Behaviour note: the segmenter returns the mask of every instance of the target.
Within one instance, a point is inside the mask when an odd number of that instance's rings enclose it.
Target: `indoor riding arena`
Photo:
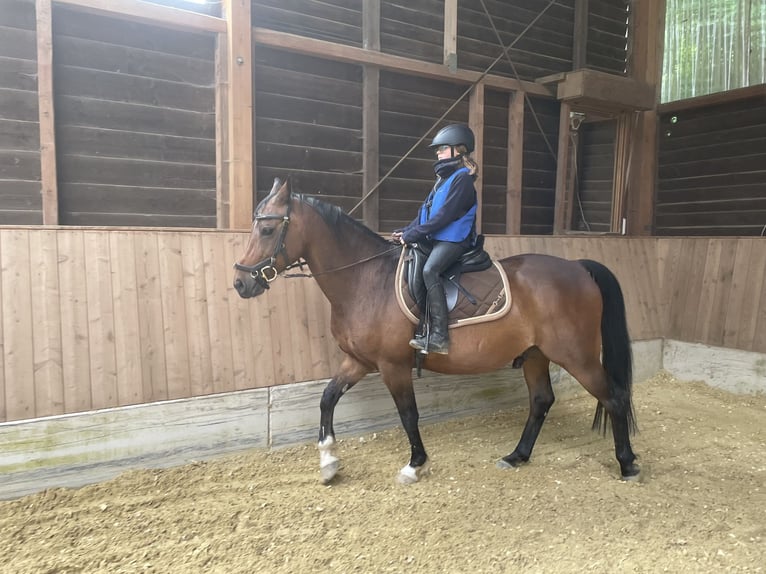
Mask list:
[[[519,572],[756,573],[766,565],[766,1],[746,0],[0,0],[0,573],[17,574],[408,572],[445,574]],[[433,137],[451,123],[467,125],[475,136],[476,229],[494,261],[553,260],[565,270],[601,263],[617,279],[627,331],[621,391],[638,425],[626,444],[631,416],[613,418],[612,310],[599,274],[589,273],[601,296],[596,313],[546,280],[522,285],[516,271],[502,289],[507,316],[451,329],[451,354],[418,360],[406,343],[417,327],[400,307],[378,323],[344,311],[357,301],[395,300],[392,232],[409,224],[434,186]],[[507,325],[509,348],[517,330],[551,333],[575,346],[591,331],[571,328],[570,315],[594,321],[593,365],[612,386],[608,402],[589,394],[581,372],[536,342],[505,363],[486,341]],[[313,257],[328,246],[314,234],[343,228],[387,249],[392,274],[378,276],[379,261],[347,240],[338,261],[320,269]],[[413,378],[417,404],[403,400],[389,378],[390,361],[363,361],[361,349],[377,341],[407,350],[399,370]],[[536,309],[540,325],[511,320],[531,313],[528,292],[551,302]],[[415,467],[412,428],[418,431],[431,464]],[[539,380],[554,390],[555,404],[540,411]],[[456,367],[470,339],[473,368]],[[536,446],[530,457],[514,458],[523,444]],[[348,323],[367,330],[346,337]]]

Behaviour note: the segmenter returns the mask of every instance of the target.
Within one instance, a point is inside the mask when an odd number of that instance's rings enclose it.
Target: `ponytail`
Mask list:
[[[478,171],[478,165],[473,159],[468,152],[466,147],[463,145],[458,145],[454,147],[459,153],[463,163],[464,167],[468,168],[470,175],[475,176]]]

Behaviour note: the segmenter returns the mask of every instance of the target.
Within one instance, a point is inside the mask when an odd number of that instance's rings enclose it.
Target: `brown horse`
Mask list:
[[[394,400],[411,446],[411,458],[398,475],[402,483],[416,482],[428,469],[428,459],[418,428],[419,417],[412,381],[414,354],[408,343],[415,328],[399,309],[395,294],[394,277],[401,246],[393,245],[334,206],[311,197],[293,194],[276,179],[270,194],[258,205],[246,251],[235,265],[234,287],[243,299],[260,295],[279,274],[302,257],[331,304],[331,331],[345,356],[337,374],[330,380],[321,398],[319,435],[320,469],[324,483],[335,477],[340,463],[335,454],[334,410],[341,396],[368,373],[379,371]],[[616,278],[604,265],[590,260],[570,261],[546,255],[524,254],[501,260],[509,279],[513,301],[511,310],[499,320],[452,329],[449,355],[428,354],[422,366],[432,371],[449,374],[469,374],[493,371],[511,363],[522,366],[529,393],[529,416],[517,447],[496,464],[505,469],[527,462],[554,397],[549,374],[550,361],[562,366],[599,401],[592,427],[606,431],[604,409],[611,420],[615,449],[623,480],[636,479],[639,474],[629,436],[635,427],[631,395],[632,367],[623,296]],[[603,345],[603,364],[599,357]]]

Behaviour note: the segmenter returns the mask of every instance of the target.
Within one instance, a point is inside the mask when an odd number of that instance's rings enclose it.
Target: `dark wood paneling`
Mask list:
[[[253,26],[261,27],[343,44],[361,46],[362,36],[361,24],[362,20],[361,1],[277,0],[253,0],[252,7]]]
[[[766,228],[766,101],[761,97],[751,97],[746,99],[673,111],[660,115],[658,170],[655,215],[655,233],[659,235],[762,235]]]
[[[42,222],[41,186],[40,182],[39,123],[37,85],[36,20],[34,0],[2,0],[0,7],[0,224],[38,224]]]
[[[54,12],[54,50],[60,223],[78,225],[215,226],[215,146],[214,41],[212,34],[198,34],[176,31],[58,8]]]
[[[614,74],[625,75],[627,64],[627,37],[630,0],[588,0],[588,32],[586,52],[586,67]]]
[[[322,196],[349,211],[362,197],[362,74],[359,66],[267,49],[257,49],[254,75],[256,126],[256,204],[271,188],[274,177],[284,178],[289,175],[293,190]]]
[[[553,230],[555,191],[556,157],[558,141],[559,102],[533,98],[525,103],[523,172],[522,181],[522,210],[521,233],[526,234],[551,234]],[[542,132],[538,124],[542,127]]]
[[[614,168],[614,146],[616,131],[616,121],[610,121],[583,123],[579,127],[578,148],[579,159],[575,192],[575,205],[573,211],[573,229],[596,232],[609,232],[611,228],[611,214]]]

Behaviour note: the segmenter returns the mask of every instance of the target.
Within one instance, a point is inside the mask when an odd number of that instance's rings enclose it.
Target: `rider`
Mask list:
[[[477,196],[474,184],[478,167],[470,156],[475,146],[474,134],[467,125],[451,124],[440,130],[433,139],[429,147],[435,148],[437,160],[434,164],[436,182],[432,190],[420,208],[418,216],[408,225],[393,232],[392,239],[403,244],[428,243],[433,247],[422,271],[427,293],[427,303],[431,324],[431,336],[429,341],[425,335],[418,335],[409,342],[410,346],[420,351],[447,354],[449,349],[448,312],[445,293],[440,276],[451,265],[474,246],[476,240],[475,219],[477,207]]]

